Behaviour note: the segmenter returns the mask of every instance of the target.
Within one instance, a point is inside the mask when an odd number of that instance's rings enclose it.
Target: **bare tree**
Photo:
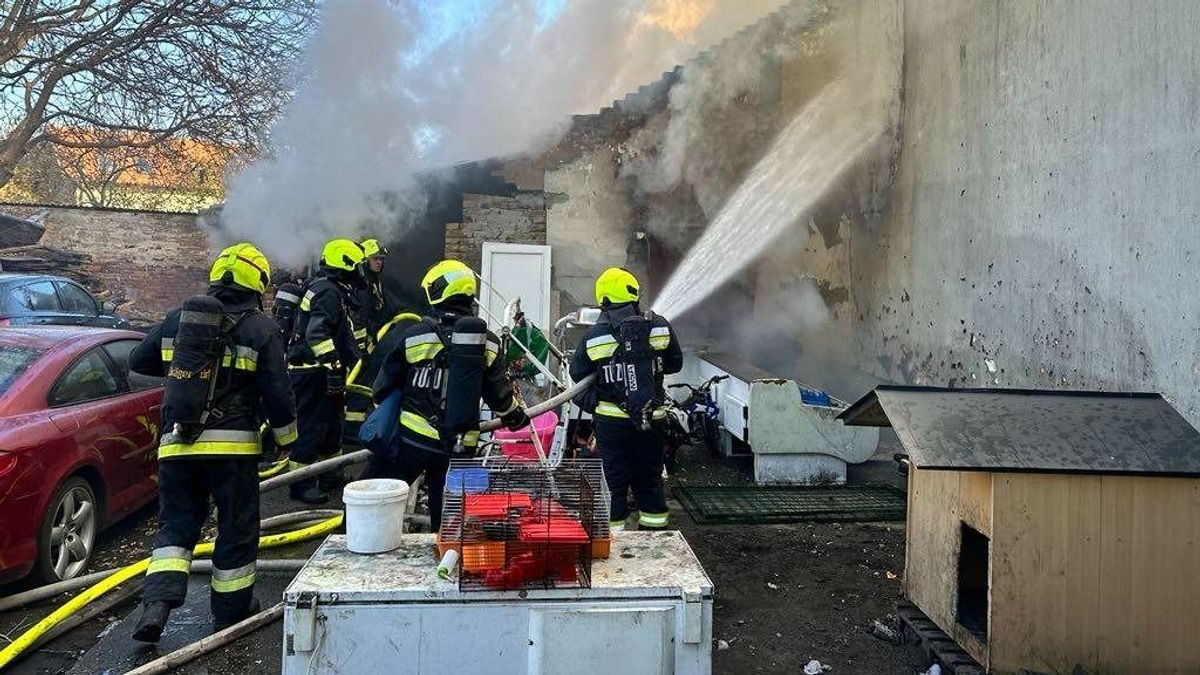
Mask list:
[[[178,135],[244,149],[254,147],[265,125],[287,99],[286,79],[315,20],[315,0],[0,0],[0,187],[8,182],[21,159],[33,148],[45,143],[71,148],[152,147]],[[108,132],[83,136],[63,131],[81,127]]]

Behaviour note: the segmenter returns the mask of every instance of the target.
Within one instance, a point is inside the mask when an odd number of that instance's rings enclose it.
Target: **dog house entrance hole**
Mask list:
[[[986,643],[988,626],[989,538],[964,523],[961,526],[961,542],[957,575],[957,623],[981,640]]]

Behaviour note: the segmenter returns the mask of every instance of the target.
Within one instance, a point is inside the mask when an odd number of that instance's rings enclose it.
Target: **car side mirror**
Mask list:
[[[102,301],[101,304],[101,312],[105,314],[116,314],[117,307],[114,303],[107,301]]]

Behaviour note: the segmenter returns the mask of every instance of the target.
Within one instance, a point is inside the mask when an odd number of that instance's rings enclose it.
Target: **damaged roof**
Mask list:
[[[1167,475],[1200,476],[1200,434],[1160,394],[993,389],[952,389],[883,385],[858,401],[838,417],[847,425],[893,427],[913,464],[921,468],[964,470]]]

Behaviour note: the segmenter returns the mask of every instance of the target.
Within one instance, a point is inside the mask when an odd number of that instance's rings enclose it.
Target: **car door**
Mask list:
[[[127,430],[127,436],[140,450],[136,464],[130,468],[142,478],[134,483],[130,497],[136,507],[157,492],[157,449],[161,431],[161,404],[163,393],[163,378],[142,375],[131,371],[129,367],[129,354],[141,342],[136,339],[121,339],[103,345],[113,367],[121,381],[123,390],[129,393],[121,395],[123,403],[119,411],[114,413],[125,421],[123,428]]]
[[[105,317],[101,316],[99,305],[91,295],[81,287],[73,283],[65,281],[56,281],[55,284],[64,313],[74,315],[76,322],[81,325],[112,327],[112,321]]]
[[[140,425],[130,403],[130,397],[109,356],[101,345],[86,351],[65,368],[51,387],[48,401],[55,425],[69,435],[77,451],[100,468],[107,493],[105,497],[109,515],[118,516],[131,510],[140,483],[145,480],[145,444],[145,434],[139,434]]]
[[[33,325],[70,325],[79,323],[74,315],[64,313],[54,285],[49,279],[31,282],[23,285],[31,313],[29,323]]]

